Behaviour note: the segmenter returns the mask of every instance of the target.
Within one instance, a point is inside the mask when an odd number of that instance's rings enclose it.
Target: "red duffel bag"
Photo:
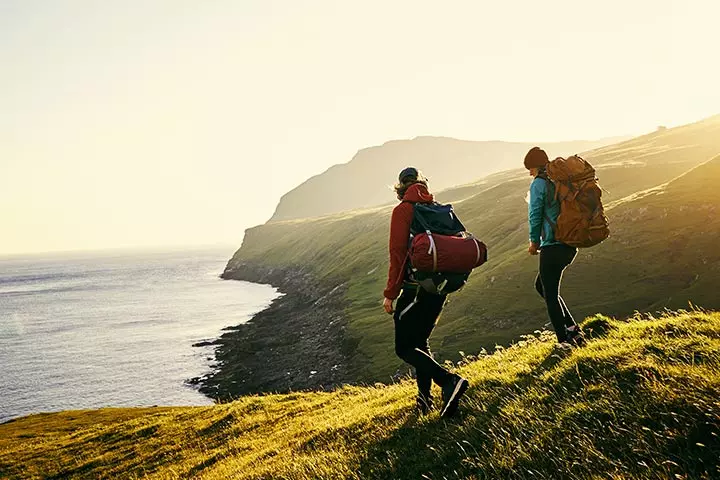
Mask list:
[[[420,233],[413,238],[409,251],[410,263],[415,270],[425,272],[465,273],[487,262],[487,249],[485,244],[471,235],[459,236],[452,236],[427,233]]]

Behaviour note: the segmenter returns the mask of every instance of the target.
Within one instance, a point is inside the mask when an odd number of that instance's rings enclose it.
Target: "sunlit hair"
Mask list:
[[[407,190],[411,185],[416,184],[421,184],[426,187],[428,186],[427,179],[423,178],[419,179],[413,176],[411,177],[405,177],[402,182],[397,183],[394,187],[398,199],[402,200]]]
[[[529,170],[534,179],[538,177],[542,178],[546,178],[548,177],[546,165],[541,167],[533,167]]]

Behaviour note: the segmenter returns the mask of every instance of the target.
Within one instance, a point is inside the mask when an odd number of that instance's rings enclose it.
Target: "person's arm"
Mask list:
[[[529,234],[530,246],[528,250],[531,255],[536,254],[540,244],[545,211],[546,191],[545,181],[541,179],[536,179],[531,183],[530,190],[530,197],[528,207],[528,214]]]
[[[395,299],[399,296],[404,278],[404,270],[408,249],[408,243],[413,215],[413,206],[409,203],[402,203],[393,210],[391,220],[389,244],[389,257],[390,262],[387,283],[384,293],[385,299],[391,301]]]

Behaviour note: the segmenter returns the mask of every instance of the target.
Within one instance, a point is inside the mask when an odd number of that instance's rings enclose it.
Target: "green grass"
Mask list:
[[[720,116],[706,121],[645,136],[589,152],[586,156],[597,168],[611,223],[611,238],[599,246],[581,252],[575,264],[566,272],[562,293],[576,316],[580,318],[600,312],[623,316],[639,311],[686,307],[689,302],[710,308],[720,308],[717,286],[720,282],[720,253],[713,244],[720,234],[720,220],[712,206],[720,203],[718,160],[706,162],[720,151]],[[243,245],[228,265],[231,270],[243,262],[280,267],[294,267],[311,273],[328,290],[341,283],[347,284],[344,311],[348,319],[346,337],[353,379],[384,382],[407,368],[392,352],[392,321],[380,307],[387,271],[387,241],[390,206],[314,219],[272,223],[248,230]],[[507,343],[547,322],[544,304],[532,288],[538,259],[527,255],[527,206],[525,199],[530,179],[524,170],[501,172],[475,183],[440,192],[438,199],[452,202],[466,226],[489,246],[490,261],[473,273],[465,290],[452,295],[436,330],[432,346],[440,358],[456,361],[460,351],[473,352]],[[657,194],[637,194],[677,179]],[[702,164],[689,182],[677,177]]]
[[[562,355],[555,353],[550,332],[535,332],[508,348],[477,358],[465,358],[457,368],[472,384],[455,419],[444,421],[435,413],[419,418],[413,413],[414,383],[408,379],[393,385],[347,386],[336,391],[243,397],[235,402],[206,407],[111,409],[34,415],[0,425],[0,478],[18,478],[279,479],[446,479],[561,479],[686,479],[719,478],[720,450],[720,313],[695,310],[652,316],[638,316],[622,321],[598,315],[588,319],[583,327],[593,335],[587,346]]]

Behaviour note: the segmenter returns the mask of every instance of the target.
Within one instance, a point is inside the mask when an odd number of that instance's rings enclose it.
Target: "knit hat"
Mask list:
[[[398,182],[402,184],[404,179],[412,178],[420,181],[427,180],[422,174],[419,170],[414,167],[407,167],[401,171],[398,177]]]
[[[540,148],[536,146],[530,149],[526,155],[524,159],[524,164],[525,168],[529,170],[533,168],[541,168],[545,166],[549,161],[548,157],[545,151]]]

